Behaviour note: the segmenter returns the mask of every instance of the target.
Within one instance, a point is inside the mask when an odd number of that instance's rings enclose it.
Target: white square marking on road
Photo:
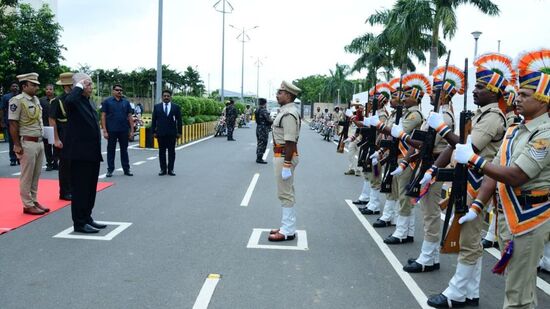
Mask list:
[[[54,238],[81,239],[90,240],[107,240],[107,241],[111,240],[120,233],[131,225],[133,223],[121,222],[114,222],[100,221],[96,221],[97,223],[109,225],[118,225],[115,229],[111,231],[107,234],[102,236],[91,236],[94,234],[83,234],[77,233],[73,234],[73,227],[70,227],[52,237]]]
[[[305,230],[297,230],[296,232],[297,242],[297,246],[273,245],[260,245],[259,243],[261,235],[264,231],[269,233],[270,229],[258,229],[254,228],[250,238],[246,248],[265,249],[292,250],[297,250],[304,251],[309,250],[307,240],[307,234]]]

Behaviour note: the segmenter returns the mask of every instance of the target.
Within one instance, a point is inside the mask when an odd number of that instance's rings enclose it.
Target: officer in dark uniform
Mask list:
[[[70,160],[65,157],[63,153],[63,144],[65,140],[66,127],[67,123],[67,108],[64,102],[65,102],[67,95],[72,91],[72,79],[73,73],[69,72],[59,74],[59,79],[55,84],[63,87],[64,93],[61,95],[53,99],[50,104],[50,112],[48,121],[50,126],[54,128],[54,134],[55,138],[54,143],[54,156],[59,158],[59,177],[60,194],[59,198],[62,200],[72,200],[71,189],[71,184],[70,180],[71,174]]]
[[[230,141],[236,141],[233,137],[233,133],[237,116],[237,111],[234,105],[234,100],[230,99],[228,103],[229,103],[226,107],[226,112],[225,117],[226,115],[227,133],[227,140]]]
[[[256,131],[257,141],[257,152],[256,150],[257,157],[256,162],[262,164],[267,164],[267,162],[263,159],[263,155],[265,152],[267,146],[268,138],[269,131],[271,130],[271,126],[273,122],[266,107],[267,102],[265,98],[259,98],[258,100],[259,106],[255,113],[255,117],[257,125]]]
[[[39,101],[42,108],[42,119],[44,127],[49,125],[49,118],[50,102],[55,96],[54,91],[54,87],[51,83],[45,86],[45,95]],[[58,168],[58,159],[53,152],[52,145],[48,139],[43,139],[45,157],[46,159],[46,171],[51,171]]]

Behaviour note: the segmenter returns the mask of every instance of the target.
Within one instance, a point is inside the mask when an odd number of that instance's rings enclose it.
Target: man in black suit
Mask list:
[[[179,106],[171,103],[172,92],[169,90],[164,90],[162,94],[163,102],[155,105],[154,108],[152,118],[152,129],[154,133],[154,137],[158,139],[159,150],[160,176],[166,175],[175,176],[174,170],[175,154],[175,149],[176,139],[181,137],[182,133],[182,123],[181,110]],[[166,162],[166,152],[168,149],[168,168]]]
[[[90,99],[93,89],[92,79],[85,73],[75,73],[73,77],[73,82],[75,86],[67,96],[65,102],[67,110],[67,128],[65,136],[64,154],[70,162],[71,170],[72,203],[71,209],[75,232],[86,233],[96,233],[107,226],[94,221],[91,216],[95,201],[100,164],[103,159],[101,153],[101,136],[96,108]]]

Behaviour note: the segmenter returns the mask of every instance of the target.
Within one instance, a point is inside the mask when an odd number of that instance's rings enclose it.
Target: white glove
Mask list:
[[[429,183],[432,179],[432,174],[427,172],[426,172],[423,177],[420,181],[419,184],[422,186],[427,183]]]
[[[390,173],[393,176],[398,176],[402,174],[404,170],[401,166],[400,164],[395,170]]]
[[[363,121],[363,125],[367,127],[371,126],[370,125],[370,118],[372,117],[365,117]]]
[[[346,138],[343,142],[345,144],[349,144],[347,143],[351,142],[351,137]]]
[[[459,163],[463,164],[467,164],[474,155],[475,154],[471,143],[471,137],[469,136],[467,140],[466,144],[456,144],[455,156],[455,160]]]
[[[347,109],[345,113],[346,116],[349,117],[353,116],[353,111],[351,109]]]
[[[399,138],[404,131],[401,124],[397,124],[399,125],[393,125],[391,129],[391,133],[392,137],[397,138]]]
[[[442,114],[433,112],[430,112],[430,113],[427,119],[428,124],[431,128],[436,129],[443,124],[444,124],[444,122]]]
[[[473,221],[478,216],[476,212],[469,208],[468,213],[467,213],[458,220],[459,224],[464,224],[462,223]]]
[[[285,180],[289,179],[292,175],[291,168],[287,167],[283,167],[281,173],[282,179]]]
[[[370,121],[370,125],[374,127],[376,127],[380,122],[379,116],[376,114],[372,115],[374,116],[369,117]]]
[[[372,165],[376,165],[378,164],[380,155],[378,151],[376,151],[369,157],[372,161]]]

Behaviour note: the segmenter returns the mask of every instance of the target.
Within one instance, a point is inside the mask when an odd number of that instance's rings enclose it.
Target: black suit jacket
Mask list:
[[[151,127],[153,131],[158,136],[174,136],[182,134],[182,123],[181,110],[179,106],[173,103],[171,103],[170,111],[168,115],[165,114],[164,109],[164,103],[159,103],[154,106],[152,117],[152,125]]]
[[[64,150],[63,155],[70,160],[79,160],[97,162],[103,161],[101,153],[101,136],[98,115],[95,107],[88,98],[82,95],[83,91],[80,87],[74,87],[67,96],[64,103],[67,109],[67,129],[65,133]]]

